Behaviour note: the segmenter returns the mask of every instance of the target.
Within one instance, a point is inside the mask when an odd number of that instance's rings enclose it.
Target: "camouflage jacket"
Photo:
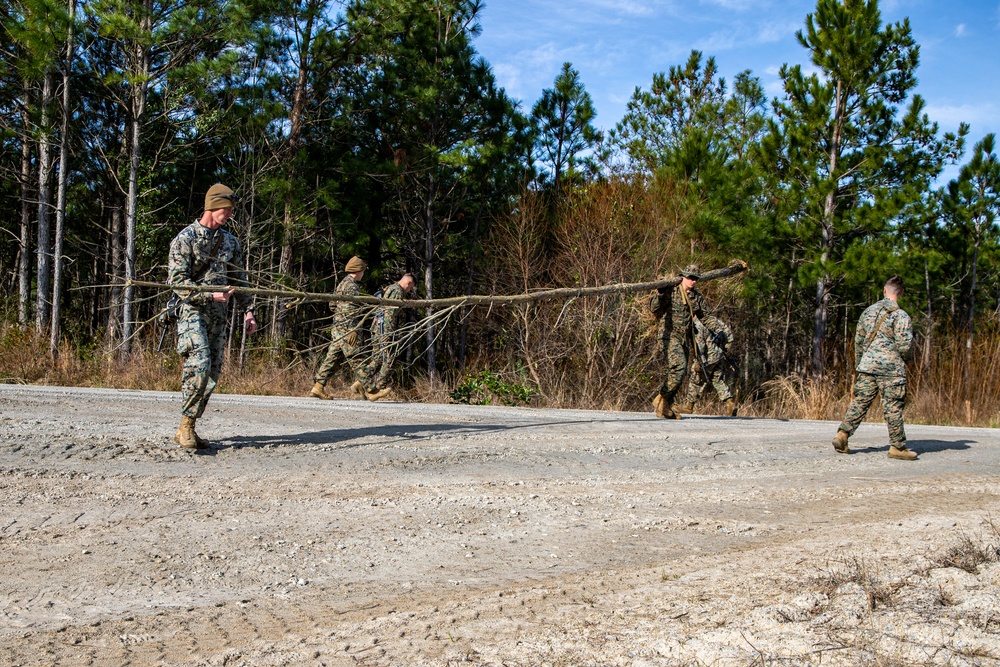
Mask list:
[[[716,344],[715,339],[715,334],[721,332],[725,337],[728,345],[732,340],[732,330],[720,320],[715,318],[718,326],[716,332],[712,332],[702,323],[700,319],[695,322],[696,331],[695,338],[698,348],[698,354],[701,360],[703,358],[708,366],[713,366],[722,362],[724,348]]]
[[[885,298],[866,308],[859,319],[855,337],[855,364],[858,372],[874,375],[906,377],[905,362],[911,358],[913,337],[911,320],[907,313],[892,299]]]
[[[703,297],[697,290],[693,289],[684,296],[682,285],[676,285],[672,291],[669,308],[661,320],[662,334],[664,338],[669,337],[690,342],[694,334],[694,323],[692,319],[692,314],[697,318],[713,333],[723,331],[721,322],[711,314],[706,305]]]
[[[402,315],[402,309],[398,307],[388,306],[377,306],[375,317],[378,328],[378,333],[389,333],[395,331],[399,326]],[[401,301],[407,299],[402,287],[398,282],[394,282],[384,290],[382,298]]]
[[[212,303],[211,292],[190,292],[175,288],[186,285],[208,285],[248,287],[240,244],[234,235],[222,228],[213,231],[196,221],[180,231],[170,244],[168,263],[168,281],[183,302],[195,307],[204,307]],[[234,298],[241,309],[248,310],[252,308],[253,296],[246,294],[237,294]],[[221,234],[221,241],[213,259],[213,251],[219,239]]]
[[[357,329],[362,325],[365,314],[365,306],[361,303],[341,301],[330,302],[330,307],[334,312],[334,326],[345,332]],[[349,273],[341,281],[335,289],[335,294],[346,296],[359,296],[363,294],[360,285]]]

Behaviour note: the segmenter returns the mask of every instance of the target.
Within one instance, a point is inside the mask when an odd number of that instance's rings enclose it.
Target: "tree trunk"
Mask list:
[[[428,186],[424,203],[425,245],[424,259],[425,265],[425,284],[426,296],[428,300],[433,299],[434,239],[434,211],[433,207],[436,185],[433,173],[428,175]],[[430,385],[432,390],[436,387],[437,381],[436,354],[435,356],[436,330],[432,317],[433,313],[433,308],[428,308],[426,316],[428,318],[426,336],[426,355]]]
[[[107,330],[108,334],[108,343],[113,346],[114,341],[118,340],[121,330],[121,322],[123,294],[123,274],[122,270],[123,260],[123,232],[122,211],[120,206],[116,205],[111,209],[110,232],[110,253],[107,277],[109,282],[112,286],[108,314]],[[115,196],[119,194],[116,187]]]
[[[150,51],[144,44],[136,44],[136,55],[139,65],[138,82],[131,92],[131,110],[130,157],[125,223],[125,281],[134,280],[136,273],[136,238],[141,138],[151,62]],[[126,357],[130,354],[134,315],[134,287],[127,283],[124,294],[121,356]],[[146,0],[146,11],[143,20],[143,34],[150,34],[152,30],[152,22],[150,0]]]
[[[20,187],[21,213],[21,220],[18,275],[19,279],[19,323],[25,326],[29,323],[30,311],[31,277],[32,256],[31,247],[31,217],[29,205],[30,195],[29,185],[31,174],[31,148],[29,138],[30,120],[27,109],[30,97],[30,87],[25,81],[24,90],[24,103],[22,135],[22,157]]]
[[[37,251],[36,300],[35,325],[36,332],[40,337],[47,327],[50,314],[50,291],[52,267],[51,234],[50,218],[51,198],[52,134],[50,125],[52,100],[54,96],[53,87],[54,73],[50,70],[43,75],[42,96],[40,101],[41,111],[38,166],[37,236],[36,241]]]
[[[482,211],[482,205],[477,210],[473,225],[471,244],[468,267],[466,294],[469,295],[473,294],[475,270],[475,252],[478,241],[478,234]],[[457,369],[460,371],[464,370],[466,359],[467,350],[468,314],[468,309],[463,307],[461,314],[461,328],[458,353]]]
[[[927,301],[926,326],[926,330],[922,360],[923,369],[928,369],[930,364],[933,333],[932,296],[928,262],[925,258],[925,285]]]
[[[842,124],[845,111],[844,106],[843,82],[838,79],[834,102],[834,114],[828,159],[829,170],[830,190],[825,198],[822,223],[823,229],[821,244],[821,263],[824,268],[823,276],[816,283],[816,306],[814,314],[814,329],[812,345],[812,367],[814,376],[822,378],[824,371],[823,345],[828,321],[828,310],[830,298],[830,287],[832,280],[827,264],[831,258],[834,245],[836,211],[837,207],[836,197],[839,180],[837,173],[839,155],[842,139]]]
[[[308,95],[309,56],[314,18],[314,13],[310,10],[303,30],[299,47],[299,60],[296,84],[289,116],[288,161],[286,168],[286,181],[290,187],[285,196],[282,227],[282,243],[278,269],[279,278],[282,282],[291,275],[296,227],[296,219],[293,201],[301,193],[293,191],[297,175],[296,162],[301,143],[301,137]],[[279,306],[275,315],[273,333],[275,341],[283,339],[286,333],[285,321],[288,309]]]
[[[70,114],[70,76],[74,51],[73,42],[74,38],[75,0],[69,0],[69,26],[67,40],[66,60],[63,72],[62,115],[56,213],[56,225],[54,241],[52,307],[50,335],[50,355],[54,360],[58,355],[58,350],[61,334],[61,300],[63,265],[63,244],[65,232],[66,188],[68,173],[68,135]]]
[[[964,397],[967,407],[971,399],[971,381],[973,357],[977,279],[977,271],[978,259],[981,237],[981,226],[977,222],[971,270],[971,279],[968,316],[966,326],[966,355],[964,386]]]

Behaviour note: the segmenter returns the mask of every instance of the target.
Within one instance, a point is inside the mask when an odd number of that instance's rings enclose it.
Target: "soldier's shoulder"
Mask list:
[[[359,292],[360,288],[357,282],[350,275],[346,275],[337,286],[336,291],[343,294],[353,294]]]
[[[176,241],[189,242],[198,238],[197,221],[195,221],[181,229],[177,234],[174,239]]]
[[[220,228],[220,230],[223,234],[223,238],[226,243],[233,244],[237,246],[239,245],[239,241],[235,234],[228,230],[224,228]]]

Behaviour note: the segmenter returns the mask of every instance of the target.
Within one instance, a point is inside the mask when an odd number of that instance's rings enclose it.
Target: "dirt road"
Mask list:
[[[215,395],[198,431],[215,445],[203,456],[180,450],[170,440],[178,420],[178,396],[167,393],[2,385],[0,400],[0,666],[13,665],[704,665],[1000,665],[1000,483],[1000,430],[907,426],[917,462],[888,461],[885,424],[864,424],[853,440],[851,456],[835,455],[830,444],[836,423],[711,417],[666,421],[649,414]]]

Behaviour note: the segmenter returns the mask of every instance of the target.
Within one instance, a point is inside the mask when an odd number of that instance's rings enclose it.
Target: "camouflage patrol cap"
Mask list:
[[[344,270],[348,273],[354,273],[364,271],[367,269],[367,263],[362,259],[357,256],[353,256],[347,263]]]
[[[224,208],[233,208],[235,195],[234,191],[221,183],[216,183],[210,187],[205,196],[205,210],[212,210]]]
[[[679,275],[697,280],[701,279],[700,278],[700,270],[697,264],[689,264],[680,271]]]

